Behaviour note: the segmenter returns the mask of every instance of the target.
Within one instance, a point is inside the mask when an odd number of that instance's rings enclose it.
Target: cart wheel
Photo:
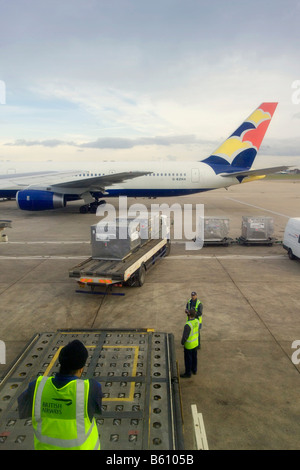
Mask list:
[[[170,253],[171,248],[171,244],[169,240],[166,245],[165,252],[165,257],[167,257]]]
[[[137,286],[141,287],[144,284],[146,276],[146,271],[144,263],[139,269],[137,277]]]

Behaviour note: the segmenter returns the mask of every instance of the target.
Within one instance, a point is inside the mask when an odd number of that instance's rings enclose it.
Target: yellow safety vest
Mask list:
[[[197,298],[195,307],[196,315],[199,315],[198,319],[200,324],[202,324],[202,315],[199,314],[198,310],[199,306],[201,303],[202,302],[198,299]],[[192,299],[189,299],[188,304],[188,310],[192,309],[191,308],[191,303]],[[188,317],[187,318],[188,320]]]
[[[190,326],[190,332],[189,336],[187,340],[184,344],[185,349],[193,349],[199,346],[199,320],[197,319],[192,319],[194,320],[187,321],[187,323],[186,324]]]
[[[37,379],[34,394],[32,413],[32,421],[34,432],[34,445],[36,450],[100,450],[100,442],[96,423],[94,417],[91,422],[87,410],[89,387],[89,380],[74,379],[61,388],[56,388],[51,378],[42,376]]]

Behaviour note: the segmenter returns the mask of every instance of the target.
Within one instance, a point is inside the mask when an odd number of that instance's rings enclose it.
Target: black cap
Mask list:
[[[191,296],[197,295],[197,293],[193,291],[192,293],[191,291]]]
[[[85,364],[88,357],[88,352],[86,348],[82,342],[78,340],[74,340],[69,343],[61,349],[58,360],[61,366],[64,370],[74,371],[82,368]]]

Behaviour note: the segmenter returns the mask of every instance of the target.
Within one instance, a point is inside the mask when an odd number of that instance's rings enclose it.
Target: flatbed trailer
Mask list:
[[[89,286],[93,288],[96,286],[118,284],[132,286],[142,286],[145,281],[146,272],[161,259],[169,254],[170,250],[170,240],[166,239],[152,239],[137,250],[122,260],[97,259],[90,257],[69,270],[69,278],[75,278],[81,287]]]
[[[95,417],[100,437],[101,449],[110,451],[127,450],[143,451],[184,450],[183,425],[180,396],[178,367],[176,361],[173,335],[145,329],[104,330],[59,330],[55,332],[36,333],[24,350],[12,365],[0,384],[0,450],[33,450],[33,432],[31,419],[19,419],[17,398],[27,388],[29,383],[39,376],[53,376],[59,369],[58,358],[61,348],[74,339],[78,339],[84,343],[89,354],[82,378],[92,378],[100,382],[104,396],[102,403],[102,413]]]
[[[208,239],[204,239],[204,246],[217,245],[228,246],[233,243],[233,239],[228,237],[225,237],[223,238]]]
[[[273,245],[277,240],[277,239],[273,237],[269,237],[264,239],[263,238],[259,239],[251,238],[247,238],[242,236],[237,239],[237,243],[241,245],[247,245],[245,246],[256,245],[262,245],[273,246]]]

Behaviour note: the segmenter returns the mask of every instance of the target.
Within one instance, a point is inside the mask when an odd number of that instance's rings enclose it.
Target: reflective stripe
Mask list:
[[[94,449],[91,450],[99,450],[100,448],[100,444],[99,435],[96,443]]]
[[[94,426],[96,426],[95,421],[93,420],[86,434],[85,432],[85,412],[85,384],[83,380],[76,380],[76,415],[77,439],[60,439],[42,435],[41,401],[44,388],[48,379],[52,380],[47,377],[43,377],[37,386],[34,408],[34,415],[37,425],[34,431],[36,437],[40,443],[59,447],[68,448],[80,446],[85,443],[92,431]],[[98,441],[95,447],[99,447],[100,443],[98,437]]]
[[[199,320],[197,319],[193,319],[195,320],[187,321],[187,323],[185,324],[189,325],[191,330],[189,336],[184,345],[186,349],[193,349],[198,346],[199,342],[198,338],[199,330]]]

